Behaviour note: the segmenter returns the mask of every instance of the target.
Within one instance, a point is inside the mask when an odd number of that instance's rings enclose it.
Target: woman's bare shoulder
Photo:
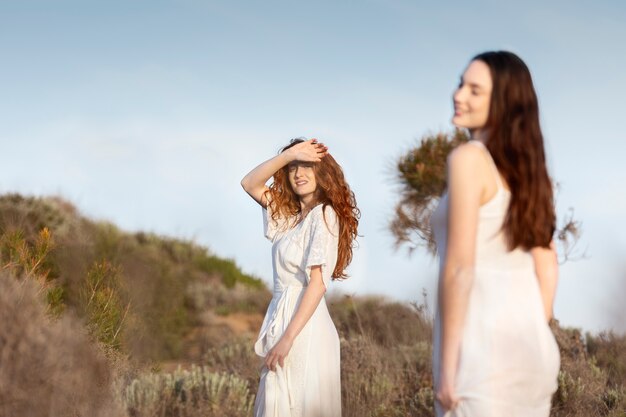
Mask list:
[[[486,163],[484,152],[485,151],[476,146],[469,143],[465,143],[452,150],[448,157],[448,168],[450,172],[476,173],[476,170],[483,167]]]
[[[458,146],[450,152],[448,157],[448,161],[460,162],[461,163],[469,161],[479,161],[484,159],[483,153],[484,151],[477,146],[469,142],[467,142]]]

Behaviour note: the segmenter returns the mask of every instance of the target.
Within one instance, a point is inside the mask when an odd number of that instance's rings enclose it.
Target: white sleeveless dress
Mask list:
[[[548,417],[550,412],[551,398],[557,387],[557,377],[560,365],[558,346],[546,321],[538,281],[535,273],[533,257],[529,252],[519,249],[508,251],[502,227],[510,199],[510,192],[504,188],[493,160],[484,145],[477,141],[469,141],[473,145],[481,147],[489,157],[497,180],[498,190],[492,199],[480,207],[476,243],[475,272],[462,334],[460,357],[455,385],[456,393],[460,398],[460,403],[455,410],[444,413],[437,401],[435,407],[436,417]],[[431,222],[440,258],[440,271],[443,271],[447,245],[448,197],[445,193],[431,218]],[[434,330],[433,355],[433,373],[436,387],[438,383],[441,347],[441,327],[440,312],[437,308]]]
[[[279,365],[275,373],[263,367],[254,409],[254,417],[341,417],[340,353],[339,337],[328,311],[325,298],[322,298],[317,308],[295,340],[282,369]],[[255,344],[255,352],[263,358],[280,339],[296,311],[310,278],[311,266],[321,265],[324,284],[328,287],[337,260],[338,248],[339,224],[336,214],[331,206],[318,205],[312,209],[304,219],[294,227],[288,228],[294,219],[283,219],[277,224],[272,219],[269,210],[263,209],[265,236],[273,242],[272,251],[274,291],[258,339]]]

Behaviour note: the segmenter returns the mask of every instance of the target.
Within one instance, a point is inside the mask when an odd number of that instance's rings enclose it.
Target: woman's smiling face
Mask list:
[[[315,176],[314,165],[313,163],[307,162],[293,161],[288,166],[288,177],[290,185],[295,194],[302,200],[302,199],[315,193],[317,189],[317,185]]]
[[[462,77],[460,83],[453,96],[454,112],[452,122],[455,126],[471,130],[481,130],[486,124],[488,119],[493,85],[489,67],[483,61],[475,60],[469,64]]]

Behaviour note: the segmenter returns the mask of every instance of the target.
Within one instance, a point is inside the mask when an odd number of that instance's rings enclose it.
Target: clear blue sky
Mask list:
[[[0,2],[0,144],[0,191],[42,195],[59,194],[74,202],[85,215],[113,222],[128,230],[145,230],[192,239],[210,247],[216,254],[234,258],[245,271],[271,279],[270,246],[262,237],[260,211],[239,187],[239,179],[256,164],[268,158],[293,136],[319,137],[344,167],[362,210],[360,249],[356,251],[349,281],[333,285],[333,291],[382,294],[404,300],[420,300],[422,287],[433,293],[437,263],[423,252],[407,258],[406,251],[395,252],[387,225],[397,198],[392,165],[424,133],[450,129],[451,93],[470,57],[487,49],[509,49],[519,54],[531,68],[539,95],[551,172],[562,185],[558,198],[560,215],[572,206],[584,227],[580,247],[587,250],[588,259],[563,265],[555,315],[565,324],[596,331],[625,321],[621,302],[626,294],[626,229],[622,220],[626,210],[626,180],[624,118],[626,91],[626,5],[619,1],[506,2],[486,0],[470,2],[370,1],[107,1],[31,1]]]

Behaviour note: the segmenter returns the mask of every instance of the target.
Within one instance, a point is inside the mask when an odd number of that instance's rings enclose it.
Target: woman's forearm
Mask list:
[[[556,274],[539,278],[539,282],[542,298],[544,309],[544,314],[547,321],[551,320],[553,316],[553,301],[555,296],[557,284],[558,279]]]
[[[535,266],[535,271],[538,281],[546,319],[548,321],[553,317],[553,304],[558,281],[558,261],[556,251],[552,243],[550,248],[533,248],[531,252]]]
[[[263,198],[263,195],[266,190],[266,183],[276,172],[293,160],[292,153],[286,151],[262,163],[249,172],[241,181],[241,185],[248,194],[260,204],[264,206],[266,203]]]
[[[465,267],[461,268],[448,268],[444,269],[444,275],[440,292],[440,302],[442,306],[442,345],[441,349],[442,367],[441,371],[448,377],[453,380],[457,369],[463,326],[468,305],[470,292],[474,276],[474,271],[473,267]]]
[[[321,143],[318,143],[316,139],[311,139],[292,146],[282,152],[276,156],[264,162],[252,170],[241,180],[241,184],[245,191],[256,201],[264,207],[267,205],[264,195],[267,190],[266,183],[276,172],[293,161],[312,162],[312,163],[319,162],[327,153],[328,148]]]
[[[312,268],[311,273],[311,278],[298,307],[283,336],[293,341],[301,331],[314,313],[325,293],[326,289],[322,279],[321,267],[317,266]]]

